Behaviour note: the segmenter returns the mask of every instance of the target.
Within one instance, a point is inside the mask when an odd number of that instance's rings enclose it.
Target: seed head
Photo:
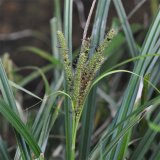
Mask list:
[[[67,82],[67,87],[69,92],[70,91],[72,84],[73,75],[72,74],[72,66],[68,56],[68,50],[64,36],[62,32],[61,31],[57,31],[57,35],[60,47],[60,52],[63,59],[64,64],[65,74]]]

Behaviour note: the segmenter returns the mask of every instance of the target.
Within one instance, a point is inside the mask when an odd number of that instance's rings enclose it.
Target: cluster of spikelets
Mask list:
[[[114,29],[111,29],[108,33],[105,38],[98,47],[92,57],[89,60],[90,43],[90,39],[83,40],[83,41],[76,68],[76,72],[73,72],[72,68],[72,64],[68,56],[68,50],[64,36],[62,32],[58,31],[57,34],[60,47],[60,52],[63,59],[64,66],[66,79],[67,79],[67,89],[68,93],[72,98],[74,106],[74,111],[75,115],[79,120],[82,111],[83,109],[84,102],[87,95],[91,86],[93,80],[97,72],[101,66],[104,61],[103,51],[108,45],[112,39],[115,35],[115,33]]]

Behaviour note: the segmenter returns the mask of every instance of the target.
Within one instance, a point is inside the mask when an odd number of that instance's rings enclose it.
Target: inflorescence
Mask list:
[[[100,44],[91,58],[87,58],[89,57],[90,45],[91,43],[90,38],[85,39],[82,44],[81,50],[79,56],[75,73],[72,70],[72,65],[70,60],[69,59],[68,54],[68,50],[64,36],[62,32],[60,31],[57,32],[58,39],[60,47],[60,52],[63,59],[64,66],[66,79],[67,81],[67,91],[68,93],[72,98],[74,106],[74,112],[77,119],[79,119],[82,111],[83,109],[84,102],[87,95],[91,86],[93,80],[97,72],[100,68],[104,61],[104,57],[103,53],[105,49],[109,44],[111,40],[112,40],[116,33],[114,29],[111,29],[108,33],[104,39]]]

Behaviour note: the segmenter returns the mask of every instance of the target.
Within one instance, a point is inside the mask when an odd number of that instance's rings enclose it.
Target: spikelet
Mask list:
[[[68,50],[64,36],[62,32],[61,31],[57,31],[57,35],[60,47],[60,52],[63,59],[65,72],[66,77],[67,81],[67,85],[68,83],[67,87],[69,92],[71,92],[72,84],[73,75],[72,74],[72,68],[71,63],[68,56]]]
[[[79,58],[78,62],[75,76],[74,81],[74,83],[73,92],[74,90],[73,95],[73,100],[76,100],[79,96],[80,87],[81,83],[82,69],[84,65],[85,60],[86,58],[85,53],[82,53]]]
[[[84,53],[88,54],[90,49],[91,40],[92,39],[88,38],[84,40],[81,48],[81,52],[79,53]]]
[[[97,52],[102,53],[103,53],[103,52],[105,49],[109,44],[116,34],[116,31],[112,28],[105,37],[103,41],[101,43],[97,49]]]
[[[73,95],[73,101],[76,102],[77,102],[77,98],[78,100],[80,96],[81,84],[81,79],[85,64],[87,60],[88,56],[89,49],[90,45],[90,40],[88,39],[86,40],[85,40],[81,48],[80,55],[78,61],[77,67],[74,80]],[[78,107],[79,109],[79,103],[75,103],[77,104],[74,104],[75,108],[76,111]]]
[[[104,60],[104,58],[103,54],[102,54],[105,49],[109,44],[115,35],[116,33],[114,29],[111,29],[108,33],[105,38],[101,43],[94,54],[91,58],[89,62],[87,68],[86,66],[87,70],[87,71],[91,78],[89,79],[91,80],[93,79],[97,71],[98,71]]]
[[[115,35],[116,34],[114,29],[111,29],[108,33],[105,38],[99,46],[96,51],[87,64],[84,68],[83,71],[81,78],[81,85],[79,97],[78,102],[78,106],[80,106],[82,108],[84,101],[84,100],[88,93],[90,87],[95,76],[97,72],[100,68],[104,60],[104,58],[103,54],[102,54],[105,49],[109,44]],[[76,114],[77,116],[81,114],[82,109],[76,108]]]

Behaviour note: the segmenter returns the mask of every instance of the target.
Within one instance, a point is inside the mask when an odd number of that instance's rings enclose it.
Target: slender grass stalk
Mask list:
[[[64,25],[63,30],[64,28],[64,34],[66,41],[68,50],[68,54],[69,60],[71,64],[70,64],[72,67],[72,26],[73,4],[73,0],[65,0],[64,3]],[[67,160],[71,160],[72,146],[72,118],[70,113],[68,113],[72,110],[70,102],[68,98],[65,98],[64,106],[65,112],[65,124],[66,142],[66,158]],[[64,81],[65,91],[69,90],[67,88],[67,80]],[[66,74],[65,75],[66,77]]]
[[[123,7],[123,5],[121,1],[122,0],[113,0],[115,6],[118,13],[119,17],[121,21],[122,26],[126,36],[128,45],[129,45],[130,52],[132,56],[133,57],[137,55],[138,55],[138,51],[135,40],[134,40],[131,29],[129,23],[127,19],[127,17],[125,13],[125,11]]]
[[[53,57],[54,55],[56,59],[59,59],[59,55],[57,45],[57,38],[56,33],[58,29],[57,26],[58,21],[57,23],[57,18],[53,17],[55,18],[52,18],[50,22],[51,26],[51,33],[52,37],[51,35],[52,39],[52,51]],[[53,73],[55,81],[57,82],[59,77],[59,71],[58,70],[54,70],[54,73]]]
[[[57,20],[57,25],[56,23],[57,27],[55,27],[59,30],[62,30],[62,25],[61,14],[61,10],[60,6],[61,8],[60,1],[61,0],[54,0],[54,7],[55,5],[54,9],[55,13],[54,11],[54,16],[55,16]],[[54,37],[56,34],[55,32]]]
[[[59,51],[57,45],[57,33],[56,35],[57,30],[62,30],[61,17],[60,1],[61,0],[54,0],[54,18],[52,18],[50,22],[51,26],[51,33],[52,45],[51,43],[52,49],[52,53],[53,57],[57,58],[55,59],[60,59],[59,55]],[[59,70],[57,69],[55,69],[53,74],[54,76],[54,81],[57,82],[60,76]]]
[[[68,55],[71,62],[72,60],[72,18],[73,12],[72,14],[73,10],[73,0],[65,0],[64,7],[64,29],[63,27],[64,31],[64,34],[67,44],[69,51],[68,53],[70,54]]]

